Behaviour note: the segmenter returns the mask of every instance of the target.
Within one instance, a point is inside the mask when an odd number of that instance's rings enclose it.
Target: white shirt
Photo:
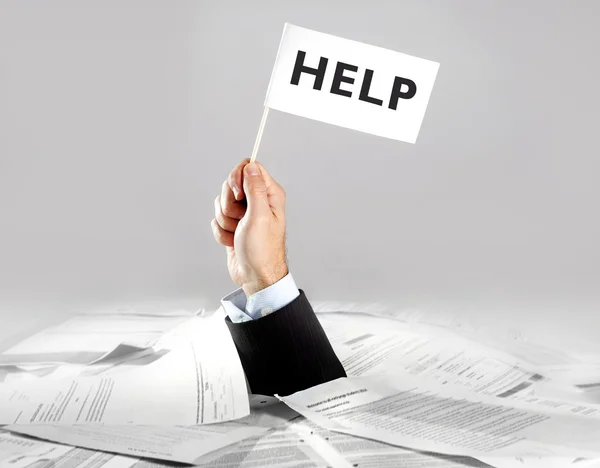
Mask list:
[[[296,299],[300,293],[292,276],[289,272],[285,277],[265,289],[261,290],[247,298],[242,288],[236,290],[223,298],[222,297],[221,303],[225,311],[233,322],[243,322],[258,319],[276,311],[284,307]]]

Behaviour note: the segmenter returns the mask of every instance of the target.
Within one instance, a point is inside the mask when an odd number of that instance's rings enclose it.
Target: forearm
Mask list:
[[[286,395],[332,380],[346,376],[345,372],[303,291],[300,290],[300,295],[291,303],[279,310],[259,319],[236,323],[226,318],[228,327],[235,343],[251,389],[252,393],[271,395],[275,394]]]

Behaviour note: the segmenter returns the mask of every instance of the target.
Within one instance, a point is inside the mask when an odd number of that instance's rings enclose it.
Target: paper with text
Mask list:
[[[7,430],[71,445],[133,456],[148,457],[168,461],[194,464],[205,455],[248,438],[262,434],[275,427],[285,424],[298,414],[282,403],[278,402],[252,411],[249,416],[239,420],[217,424],[190,426],[156,426],[74,425],[70,426],[62,425],[14,425],[6,426]]]
[[[194,331],[192,340],[185,340],[154,362],[125,372],[119,367],[96,376],[83,376],[70,379],[44,380],[43,385],[33,382],[0,385],[0,424],[115,424],[188,425],[214,423],[242,418],[250,413],[244,373],[235,346],[222,317],[215,317],[210,319],[198,319],[187,326]]]
[[[504,397],[508,397],[526,392],[542,379],[541,375],[529,371],[499,358],[496,351],[460,337],[438,335],[384,318],[344,313],[318,314],[318,316],[337,354],[349,376],[387,375],[390,383],[396,378],[397,370],[403,370],[411,374],[431,378],[443,384],[450,383],[459,385],[474,392]]]
[[[423,384],[422,379],[406,376],[393,388],[371,378],[343,378],[282,398],[292,408],[327,429],[377,440],[387,443],[423,451],[472,456],[484,461],[498,457],[562,457],[566,459],[577,457],[592,459],[600,456],[600,419],[545,413],[528,403],[476,394],[454,387],[450,389]]]
[[[126,356],[146,350],[154,345],[161,336],[191,318],[192,314],[182,311],[178,313],[152,314],[144,314],[111,312],[79,315],[33,335],[0,354],[0,366],[32,366],[53,365],[66,363],[84,365],[103,360],[118,360]]]
[[[164,465],[134,458],[61,445],[27,438],[5,432],[0,432],[0,466],[15,468],[118,468],[158,468]],[[19,451],[14,450],[14,446],[19,446]]]

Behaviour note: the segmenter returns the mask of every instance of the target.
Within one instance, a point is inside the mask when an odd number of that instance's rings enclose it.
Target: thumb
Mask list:
[[[266,183],[263,177],[259,166],[255,163],[249,163],[244,168],[244,190],[247,201],[247,211],[250,217],[258,216],[272,213],[269,203]]]

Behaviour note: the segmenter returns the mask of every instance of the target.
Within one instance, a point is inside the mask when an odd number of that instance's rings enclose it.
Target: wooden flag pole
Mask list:
[[[261,140],[268,114],[269,109],[270,108],[265,106],[264,109],[257,136],[252,154],[250,162],[254,162],[256,159],[257,154],[260,144]]]

